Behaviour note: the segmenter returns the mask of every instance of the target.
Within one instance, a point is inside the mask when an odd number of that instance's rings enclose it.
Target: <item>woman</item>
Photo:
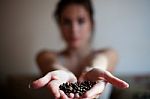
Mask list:
[[[57,6],[55,13],[55,17],[61,32],[62,37],[66,43],[66,49],[60,52],[48,51],[43,51],[38,54],[37,59],[37,63],[43,74],[47,74],[45,76],[33,82],[32,87],[35,88],[40,88],[44,86],[47,86],[51,93],[55,98],[69,99],[76,98],[90,98],[88,99],[94,98],[100,95],[103,91],[107,82],[119,88],[126,88],[129,86],[127,83],[112,75],[110,72],[112,72],[116,63],[117,59],[117,55],[115,51],[111,49],[103,49],[95,51],[92,49],[91,44],[92,39],[93,35],[94,27],[93,10],[92,5],[90,0],[60,0]],[[81,82],[86,80],[95,81],[99,82],[97,84],[84,94],[81,97],[80,95],[71,93],[70,96],[65,95],[64,91],[59,90],[59,85],[66,82],[74,82],[78,81]]]

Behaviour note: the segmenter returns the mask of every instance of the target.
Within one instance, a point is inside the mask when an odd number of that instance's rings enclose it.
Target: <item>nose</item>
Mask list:
[[[76,36],[75,37],[79,35],[79,32],[80,28],[78,24],[77,23],[73,23],[72,26],[72,35]]]

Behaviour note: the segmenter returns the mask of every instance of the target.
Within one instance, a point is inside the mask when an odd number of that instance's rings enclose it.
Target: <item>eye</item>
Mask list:
[[[65,18],[65,20],[64,18],[62,23],[64,25],[62,26],[69,27],[71,26],[71,21],[70,20]]]
[[[85,19],[83,18],[79,18],[78,21],[79,25],[83,25],[85,23]]]

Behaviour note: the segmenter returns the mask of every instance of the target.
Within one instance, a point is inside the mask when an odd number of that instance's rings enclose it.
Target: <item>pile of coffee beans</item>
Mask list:
[[[89,81],[86,81],[79,83],[80,82],[70,83],[69,82],[61,84],[59,87],[60,90],[64,91],[65,94],[68,95],[71,93],[77,94],[75,93],[77,93],[81,96],[87,91],[91,89],[96,83],[96,82]]]

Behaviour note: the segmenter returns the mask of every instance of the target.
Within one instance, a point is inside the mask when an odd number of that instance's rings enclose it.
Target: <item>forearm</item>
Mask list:
[[[107,70],[108,71],[113,72],[115,68],[115,64],[116,65],[118,60],[118,56],[116,52],[117,51],[111,50],[113,49],[110,49],[106,50],[100,53],[96,54],[94,58],[91,62],[91,65],[86,68],[85,71],[88,71],[92,69],[93,68],[98,68],[103,70]]]
[[[36,59],[37,65],[39,68],[42,74],[44,74],[44,75],[48,73],[49,72],[56,70],[61,70],[70,71],[62,65],[62,64],[57,61],[57,57],[56,53],[45,50],[43,51],[42,51],[37,55]]]
[[[41,68],[41,71],[43,75],[45,75],[50,72],[61,73],[61,72],[64,74],[61,74],[62,77],[61,78],[65,77],[66,80],[72,78],[72,80],[76,79],[75,75],[73,73],[63,66],[59,64],[55,64],[57,63],[53,64],[47,64],[46,66],[50,67],[46,69],[47,68]],[[65,72],[66,73],[64,73],[64,72]],[[56,73],[56,75],[57,75],[57,74]]]
[[[51,71],[57,70],[61,70],[65,71],[71,75],[69,76],[75,77],[73,73],[62,65],[58,64],[53,64],[52,69],[51,67]]]

